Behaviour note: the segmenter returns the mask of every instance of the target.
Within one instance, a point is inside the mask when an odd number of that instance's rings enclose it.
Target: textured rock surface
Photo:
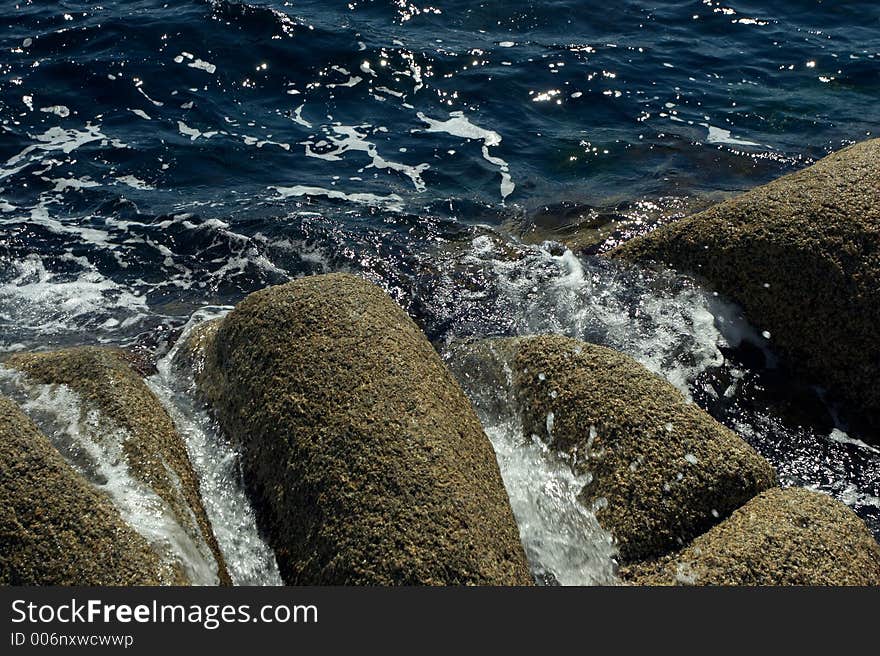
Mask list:
[[[880,585],[880,547],[862,520],[843,504],[826,495],[799,488],[777,489],[763,493],[746,504],[726,520],[695,540],[685,550],[654,562],[641,563],[622,570],[623,578],[642,585]]]
[[[789,363],[871,415],[876,425],[880,416],[880,205],[880,139],[860,143],[830,155],[814,165],[622,245],[612,255],[632,261],[655,261],[705,277],[711,286],[740,303],[753,323],[770,333],[772,343],[787,356]]]
[[[132,475],[153,490],[172,511],[178,524],[198,541],[203,539],[218,564],[218,580],[225,585],[231,582],[200,497],[198,482],[187,454],[185,445],[164,408],[130,363],[130,359],[120,350],[95,347],[81,347],[54,351],[13,355],[4,362],[6,366],[21,371],[34,383],[66,385],[79,395],[88,410],[98,410],[101,423],[100,439],[118,440],[122,428],[124,439],[121,447]]]
[[[679,548],[755,495],[773,485],[776,478],[770,465],[739,437],[684,398],[677,389],[630,358],[613,350],[558,335],[477,341],[475,348],[509,362],[509,375],[521,407],[526,430],[573,458],[577,467],[592,473],[592,482],[583,489],[582,501],[594,509],[600,522],[618,541],[622,562],[646,558]],[[485,366],[481,375],[490,377],[499,367]]]
[[[204,371],[197,376],[201,392],[212,404],[226,433],[243,444],[243,466],[265,531],[275,552],[283,578],[290,584],[530,584],[531,580],[517,529],[491,447],[470,404],[427,339],[405,313],[380,288],[352,275],[334,274],[306,278],[253,293],[223,320],[206,352]]]
[[[144,539],[124,523],[115,507],[107,499],[88,484],[61,456],[27,416],[10,400],[0,396],[0,585],[134,585],[187,584],[183,574],[163,564]]]

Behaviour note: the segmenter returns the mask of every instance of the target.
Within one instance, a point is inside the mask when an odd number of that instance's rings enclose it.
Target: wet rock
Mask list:
[[[531,578],[492,448],[468,401],[427,339],[411,320],[380,288],[346,273],[309,277],[253,293],[222,321],[207,350],[204,370],[197,378],[201,392],[212,405],[226,434],[242,443],[244,471],[263,527],[275,552],[284,581],[291,584],[531,584]]]
[[[611,349],[560,336],[539,336],[479,341],[468,347],[471,352],[456,369],[473,372],[491,388],[493,379],[512,386],[522,412],[525,430],[569,457],[576,470],[590,472],[592,479],[580,495],[584,504],[594,509],[599,522],[616,537],[622,562],[643,559],[677,549],[719,521],[756,494],[776,483],[772,467],[741,438],[684,398],[677,389],[630,358]]]
[[[880,140],[875,139],[848,147],[807,168],[626,243],[611,253],[615,257],[637,262],[654,261],[704,277],[710,286],[742,304],[751,322],[770,335],[771,344],[783,354],[791,367],[829,388],[842,399],[872,415],[874,425],[880,425],[880,253]]]
[[[195,376],[199,376],[203,370],[205,353],[207,347],[211,342],[220,326],[222,319],[211,319],[193,326],[180,342],[175,346],[176,350],[173,357],[173,365],[179,369],[192,371]]]
[[[30,382],[52,385],[65,385],[74,391],[82,401],[84,427],[97,420],[98,427],[87,432],[109,449],[119,448],[132,476],[155,492],[170,510],[179,526],[188,534],[197,548],[204,544],[211,552],[202,555],[217,562],[217,580],[223,584],[230,584],[229,574],[201,500],[198,481],[187,454],[185,445],[167,412],[133,366],[131,357],[118,348],[81,347],[45,352],[15,354],[4,361],[5,366],[22,372]],[[85,416],[89,412],[97,413],[96,417]]]
[[[142,536],[125,524],[113,504],[84,480],[62,457],[28,417],[9,399],[0,396],[0,546],[0,585],[129,585],[188,584],[181,570],[163,564]]]
[[[769,490],[752,499],[723,522],[696,539],[686,549],[653,562],[646,562],[622,569],[622,576],[636,585],[880,585],[880,547],[862,520],[843,504],[824,494],[799,488]]]
[[[595,206],[575,201],[565,201],[544,205],[522,218],[507,220],[505,227],[527,244],[551,244],[560,245],[582,255],[593,255],[609,250],[626,238],[647,232],[652,228],[669,222],[708,207],[719,194],[710,196],[690,197],[674,197],[670,196],[632,201],[623,201],[612,205]]]

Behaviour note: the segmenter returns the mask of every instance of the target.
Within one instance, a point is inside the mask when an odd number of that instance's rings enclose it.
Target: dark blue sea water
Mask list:
[[[595,2],[566,0],[461,2],[456,0],[316,2],[175,1],[21,2],[0,5],[0,350],[98,342],[136,345],[160,355],[196,309],[232,305],[250,291],[304,274],[335,270],[357,270],[383,285],[440,345],[455,337],[548,330],[573,334],[621,348],[664,375],[750,439],[778,465],[785,480],[824,489],[851,503],[880,532],[880,457],[850,441],[859,438],[829,410],[805,422],[781,416],[763,396],[773,352],[756,327],[730,328],[738,313],[682,281],[658,280],[549,248],[519,244],[507,230],[547,205],[567,201],[615,213],[669,213],[709,195],[746,189],[803,166],[845,144],[876,134],[880,118],[880,4],[873,0]],[[762,355],[757,363],[737,351],[743,336]]]

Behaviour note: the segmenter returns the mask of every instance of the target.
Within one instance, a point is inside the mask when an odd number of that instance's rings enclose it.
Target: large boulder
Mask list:
[[[654,562],[641,563],[623,569],[622,576],[632,583],[641,585],[880,585],[880,547],[862,520],[843,504],[824,494],[799,488],[780,489],[776,488],[757,496],[683,550]]]
[[[85,481],[62,457],[28,417],[10,399],[0,396],[0,585],[80,585],[84,586],[186,584],[187,580],[182,571],[162,562],[143,537],[126,525],[111,502]]]
[[[381,289],[353,275],[332,274],[305,278],[251,294],[223,319],[208,345],[203,370],[197,377],[199,388],[215,410],[223,430],[242,445],[244,474],[251,488],[259,518],[277,558],[283,579],[289,584],[531,584],[531,576],[492,448],[468,401],[423,333]]]
[[[477,387],[510,386],[521,410],[526,434],[536,435],[552,448],[566,455],[579,473],[590,472],[591,478],[579,497],[585,505],[594,509],[600,524],[616,538],[621,562],[640,560],[680,548],[755,495],[775,484],[775,475],[770,465],[741,438],[684,398],[676,388],[629,357],[610,349],[561,336],[543,336],[482,340],[456,349],[451,358],[460,362],[455,369],[474,379]],[[488,394],[485,403],[504,403],[505,396]]]
[[[654,261],[699,275],[713,287],[741,304],[752,322],[770,334],[771,342],[786,356],[790,365],[830,388],[843,399],[871,414],[874,422],[880,425],[880,216],[880,138],[850,146],[827,157],[812,166],[623,244],[611,254],[632,261]]]
[[[202,503],[198,480],[190,462],[185,445],[166,410],[135,369],[130,356],[120,349],[94,347],[81,347],[54,351],[16,354],[5,360],[5,366],[20,371],[33,383],[68,386],[80,397],[83,414],[96,413],[98,422],[97,431],[90,428],[94,416],[82,416],[83,425],[90,436],[112,450],[119,448],[133,477],[154,491],[170,511],[178,525],[186,532],[198,550],[207,547],[208,551],[200,556],[215,560],[217,581],[229,585],[230,579],[223,557]]]

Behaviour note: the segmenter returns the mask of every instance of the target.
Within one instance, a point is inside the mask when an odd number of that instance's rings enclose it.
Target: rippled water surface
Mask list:
[[[233,301],[254,288],[324,267],[364,269],[409,295],[407,280],[424,247],[454,236],[471,223],[498,223],[565,199],[606,207],[624,201],[748,188],[875,130],[880,74],[880,7],[874,2],[733,2],[621,2],[613,8],[591,2],[443,2],[428,6],[409,2],[191,2],[4,3],[0,16],[5,42],[0,58],[0,212],[5,341],[81,339],[81,329],[98,339],[131,338],[209,301]]]
[[[564,219],[550,206],[564,201],[616,215],[659,214],[767,181],[873,132],[880,118],[880,4],[872,1],[686,2],[460,1],[243,2],[219,1],[20,2],[0,6],[0,350],[100,342],[135,345],[161,357],[196,309],[232,305],[253,289],[306,274],[335,270],[360,271],[386,288],[441,346],[456,337],[551,330],[610,344],[638,358],[747,437],[772,459],[787,482],[829,490],[858,510],[880,534],[880,466],[877,453],[858,446],[859,436],[832,416],[805,422],[781,415],[763,390],[772,386],[772,345],[737,320],[736,310],[678,280],[656,280],[545,247],[516,244],[507,229],[539,216],[551,236]]]

